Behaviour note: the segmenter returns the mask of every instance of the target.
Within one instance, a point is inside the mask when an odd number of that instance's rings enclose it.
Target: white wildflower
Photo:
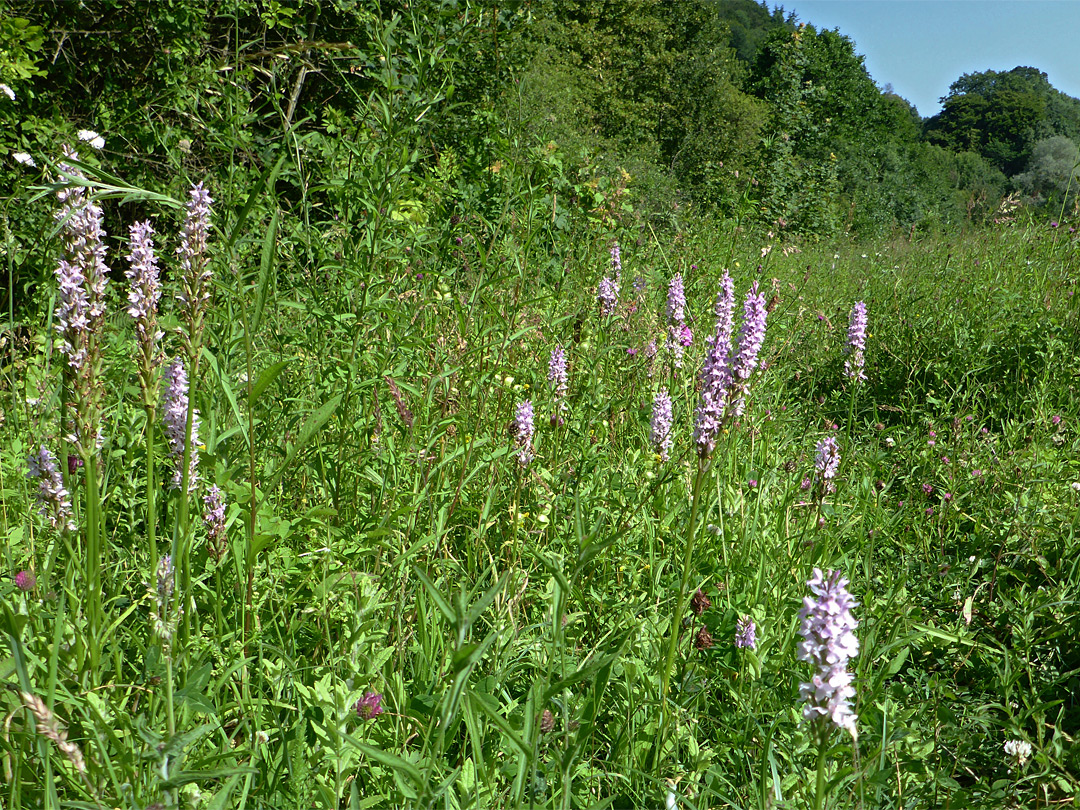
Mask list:
[[[17,163],[31,167],[36,167],[36,163],[30,154],[23,152],[12,153],[12,157]]]
[[[87,130],[83,129],[77,133],[79,140],[89,143],[93,148],[99,150],[104,148],[105,142],[104,138],[96,132],[92,130]]]
[[[0,92],[8,97],[12,101],[16,100],[16,95],[14,91],[11,87],[6,84],[0,83]]]
[[[1032,751],[1032,746],[1028,742],[1020,740],[1007,740],[1004,745],[1004,752],[1010,759],[1013,765],[1019,767],[1023,767],[1031,757]]]

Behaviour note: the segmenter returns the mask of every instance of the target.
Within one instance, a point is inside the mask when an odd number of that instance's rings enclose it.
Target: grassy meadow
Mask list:
[[[624,214],[620,189],[576,209],[527,187],[500,208],[425,220],[409,207],[349,209],[350,188],[328,186],[285,204],[268,172],[247,187],[211,183],[204,246],[186,187],[171,196],[128,187],[89,161],[68,163],[66,181],[10,202],[43,221],[37,241],[7,241],[7,261],[49,266],[29,305],[5,314],[2,355],[0,741],[0,808],[546,808],[927,808],[1075,806],[1080,781],[1080,407],[1080,242],[1072,223],[1013,224],[868,242],[799,240],[726,221],[659,229]],[[847,578],[859,650],[850,660],[852,726],[805,720],[800,689],[816,672],[800,651],[803,601],[815,567]],[[701,453],[693,432],[723,272],[734,280],[736,340],[752,283],[769,304],[764,340],[739,417],[725,416],[711,452]],[[143,343],[124,274],[141,255],[127,227],[150,217],[163,293]],[[60,260],[108,263],[110,282],[79,333],[51,270]],[[866,303],[865,381],[845,374],[850,310]],[[689,343],[677,368],[668,293],[676,273],[684,280]],[[102,251],[71,234],[94,199],[103,207]],[[661,389],[672,399],[670,450],[655,443],[653,405]],[[597,296],[619,244],[618,299],[602,308]],[[561,345],[568,366],[565,392],[549,376],[551,352]],[[826,480],[818,449],[831,437],[840,463]],[[55,191],[66,192],[70,218],[50,224]],[[60,344],[88,340],[79,369]],[[181,361],[189,387],[170,400]],[[532,403],[532,434],[523,427],[522,403]]]

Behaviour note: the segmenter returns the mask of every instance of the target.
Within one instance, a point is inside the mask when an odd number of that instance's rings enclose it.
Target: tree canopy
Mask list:
[[[488,167],[508,158],[526,167],[536,160],[568,187],[586,176],[625,184],[639,214],[667,221],[688,210],[742,218],[806,233],[918,227],[986,218],[1004,194],[1017,189],[1035,206],[1053,197],[1069,143],[1080,143],[1080,101],[1060,92],[1034,67],[967,73],[952,83],[939,114],[923,122],[906,100],[874,82],[854,41],[838,30],[820,30],[779,7],[747,0],[483,0],[467,3],[456,0],[321,0],[299,4],[172,0],[157,5],[125,0],[71,7],[16,0],[0,25],[0,81],[18,90],[20,107],[4,106],[0,155],[51,148],[84,126],[104,129],[125,148],[133,172],[167,177],[185,163],[212,167],[217,151],[242,149],[253,163],[285,132],[318,138],[343,132],[377,150],[393,139],[406,186],[423,176],[454,185],[434,195],[494,206],[499,184]],[[175,143],[196,145],[178,157]],[[401,192],[413,200],[422,194],[419,187]]]

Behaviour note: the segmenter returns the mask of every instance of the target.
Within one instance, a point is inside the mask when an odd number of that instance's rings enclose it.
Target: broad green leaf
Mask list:
[[[273,270],[276,265],[277,233],[279,224],[280,210],[275,207],[271,219],[270,225],[263,242],[263,248],[260,261],[260,269],[255,298],[255,304],[251,327],[252,333],[257,333],[261,324],[267,295],[271,280],[274,276]]]
[[[249,395],[249,407],[254,408],[262,394],[277,378],[292,361],[290,360],[285,360],[274,364],[261,371]]]

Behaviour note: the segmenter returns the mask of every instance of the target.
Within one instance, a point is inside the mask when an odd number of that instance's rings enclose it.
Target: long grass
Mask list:
[[[6,314],[0,387],[0,531],[3,535],[0,807],[732,807],[1023,807],[1076,805],[1080,721],[1080,416],[1075,393],[1080,366],[1080,245],[1072,226],[1014,225],[869,243],[797,241],[735,224],[693,220],[682,230],[660,230],[632,215],[625,178],[588,202],[563,200],[535,163],[507,161],[484,191],[458,189],[448,154],[437,178],[413,179],[418,112],[440,101],[443,88],[400,111],[391,60],[366,104],[388,146],[373,150],[363,128],[335,140],[285,127],[282,147],[246,173],[237,161],[213,179],[212,291],[200,341],[184,342],[174,253],[184,186],[155,191],[136,189],[88,159],[76,180],[107,205],[109,232],[124,234],[134,207],[155,219],[166,282],[163,349],[186,356],[200,436],[171,461],[157,410],[142,401],[121,275],[123,240],[112,237],[100,452],[81,467],[59,459],[77,530],[56,530],[38,510],[26,458],[43,443],[58,453],[68,433],[64,379],[53,343],[54,282],[45,279],[29,323]],[[766,342],[745,414],[727,426],[710,461],[700,460],[691,437],[699,371],[720,275],[727,269],[741,291],[756,281],[771,300]],[[813,674],[797,657],[799,612],[814,567],[843,571],[858,602],[857,736],[803,721],[798,686]],[[677,370],[664,346],[666,284],[676,271],[685,277],[694,344]],[[843,375],[848,312],[861,299],[870,313],[865,383]],[[674,399],[674,445],[667,461],[650,447],[650,404],[661,387]],[[614,314],[601,318],[595,295],[615,240],[622,246],[622,299]],[[207,541],[202,492],[215,483],[227,498],[225,553]],[[524,399],[536,408],[535,460],[521,465],[510,424]],[[835,492],[826,490],[814,465],[816,444],[831,435],[841,448]],[[547,379],[549,354],[564,345],[571,373],[564,411]],[[57,251],[47,239],[27,247],[9,240],[8,261],[51,263]],[[199,491],[172,488],[172,470],[198,458]],[[50,205],[41,193],[8,201],[5,214]],[[755,622],[756,647],[734,646],[737,621]]]
[[[546,255],[530,215],[460,224],[452,250],[433,243],[359,269],[304,261],[306,251],[334,255],[279,208],[262,225],[217,219],[215,296],[196,393],[202,423],[201,472],[227,494],[228,549],[220,562],[190,533],[190,597],[175,637],[153,629],[155,575],[146,522],[162,511],[162,534],[187,522],[165,472],[147,494],[146,443],[160,428],[140,418],[127,322],[114,291],[106,372],[111,382],[101,458],[103,630],[94,636],[80,559],[95,552],[78,531],[65,541],[37,513],[24,462],[32,443],[60,436],[63,426],[36,402],[57,394],[58,378],[41,336],[9,353],[5,364],[3,468],[5,677],[4,802],[10,805],[405,806],[660,806],[667,798],[689,807],[838,806],[1031,806],[1072,802],[1077,785],[1077,502],[1077,241],[1065,232],[1008,227],[947,242],[930,238],[875,245],[812,246],[762,264],[754,235],[649,236],[635,251],[624,247],[624,298],[614,318],[599,318],[594,296],[612,232],[586,223],[555,281],[533,269]],[[696,375],[721,269],[776,293],[761,372],[745,415],[724,434],[710,468],[702,472],[690,437]],[[798,611],[812,567],[842,569],[859,601],[858,736],[819,735],[801,720],[797,685],[811,674],[796,658]],[[662,333],[665,283],[672,269],[684,272],[697,343],[678,372],[646,347]],[[842,375],[847,312],[856,299],[870,310],[866,383]],[[648,444],[649,405],[658,386],[672,390],[677,425],[671,461],[661,462]],[[86,757],[85,773],[45,738],[16,690],[41,697]],[[835,494],[809,489],[816,441],[836,435],[843,458]],[[507,424],[525,397],[537,407],[536,460],[519,465]],[[571,369],[568,409],[559,413],[546,376],[549,351],[566,345]],[[381,693],[384,713],[363,720],[352,707],[367,691]],[[733,646],[737,618],[756,621],[757,649]],[[700,588],[712,606],[679,622],[685,597]],[[1009,760],[1006,740],[1030,743],[1030,760]],[[18,590],[15,572],[35,571],[34,589]]]

